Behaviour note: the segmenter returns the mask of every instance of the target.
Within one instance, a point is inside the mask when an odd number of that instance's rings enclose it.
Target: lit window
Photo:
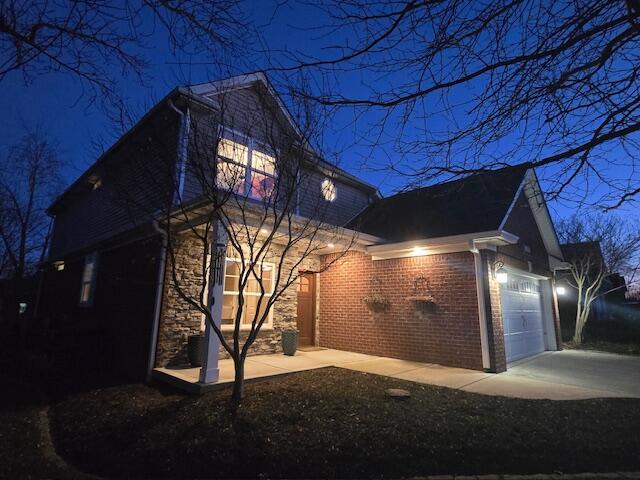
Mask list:
[[[65,267],[65,265],[64,261],[58,261],[53,263],[53,266],[56,271],[63,271]]]
[[[255,272],[250,274],[243,291],[244,302],[240,322],[241,328],[250,328],[251,324],[255,318],[260,319],[265,310],[273,291],[273,284],[274,264],[268,263],[262,263],[255,266]],[[222,314],[221,324],[223,329],[233,329],[239,306],[239,286],[241,270],[241,260],[228,258],[226,261],[224,283]],[[272,327],[272,311],[270,311],[262,327]],[[263,296],[261,292],[261,284],[265,291]]]
[[[218,152],[217,183],[220,188],[233,191],[242,194],[246,194],[252,198],[263,200],[271,198],[275,186],[276,162],[274,157],[258,149],[257,142],[249,141],[247,146],[228,139],[224,138],[219,141]]]
[[[90,306],[93,302],[93,299],[97,274],[97,262],[98,258],[97,253],[93,253],[85,257],[85,262],[81,281],[80,302],[79,300],[80,305]]]
[[[337,190],[335,185],[330,179],[326,178],[321,182],[321,188],[322,194],[325,200],[332,202],[336,199],[337,195]]]
[[[95,174],[94,174],[89,177],[88,182],[92,187],[93,190],[96,190],[102,186],[102,179],[99,175]]]

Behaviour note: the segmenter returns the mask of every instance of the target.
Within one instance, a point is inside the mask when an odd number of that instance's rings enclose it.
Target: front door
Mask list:
[[[298,284],[297,297],[297,326],[299,333],[299,342],[300,346],[305,346],[314,345],[315,317],[315,276],[311,273],[305,273],[300,276]]]

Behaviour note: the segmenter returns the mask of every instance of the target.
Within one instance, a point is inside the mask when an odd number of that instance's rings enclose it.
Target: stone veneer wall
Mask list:
[[[168,258],[165,280],[161,318],[159,327],[156,357],[156,367],[161,367],[183,365],[188,363],[186,348],[188,335],[201,333],[202,317],[200,313],[180,298],[173,285],[171,264]],[[262,328],[248,355],[272,353],[281,352],[281,334],[284,328],[296,328],[297,306],[297,293],[295,284],[281,294],[273,308],[273,328]],[[202,247],[192,233],[181,234],[176,251],[176,263],[181,285],[190,289],[192,293],[198,292],[202,281],[201,275],[202,255],[197,250]],[[317,257],[308,257],[300,264],[300,270],[317,270],[321,264]],[[298,258],[292,254],[285,259],[285,271],[289,271]],[[274,255],[266,260],[277,263],[280,253],[274,244]],[[221,347],[220,358],[228,357],[227,352]],[[233,250],[229,246],[228,256],[235,257]],[[246,333],[241,333],[242,343],[246,338]]]

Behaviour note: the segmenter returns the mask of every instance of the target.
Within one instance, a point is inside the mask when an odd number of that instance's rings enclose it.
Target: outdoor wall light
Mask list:
[[[565,295],[566,293],[566,288],[563,286],[557,286],[556,289],[556,293],[559,295]]]
[[[506,270],[505,268],[504,270],[504,263],[498,261],[495,265],[495,277],[496,281],[500,284],[506,284],[508,280],[508,274]]]
[[[265,228],[261,228],[260,231],[261,234],[267,234],[268,232],[269,231]]]
[[[412,252],[412,254],[416,256],[425,255],[427,254],[427,250],[425,248],[416,246],[417,247],[413,247]]]
[[[329,248],[334,248],[334,244],[332,243],[328,243],[327,246]]]

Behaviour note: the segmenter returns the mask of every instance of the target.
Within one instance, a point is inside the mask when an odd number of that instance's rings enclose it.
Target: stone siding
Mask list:
[[[188,361],[186,348],[188,335],[201,333],[202,314],[178,296],[173,284],[171,263],[168,258],[165,280],[161,318],[159,329],[156,359],[156,367],[186,365]],[[250,348],[249,355],[276,353],[281,351],[281,334],[284,329],[296,327],[297,307],[296,285],[294,284],[282,293],[273,307],[273,328],[262,328],[258,337]],[[192,234],[181,234],[175,254],[180,285],[190,291],[192,295],[198,292],[203,280],[201,275],[202,255],[198,252],[202,247],[201,242]],[[300,270],[317,270],[320,265],[318,257],[308,257],[300,264]],[[289,272],[299,257],[293,254],[287,257],[284,262],[284,270]],[[267,261],[278,262],[281,251],[274,245],[274,253]],[[227,358],[228,354],[221,345],[220,358]],[[240,332],[241,344],[246,340],[247,332]],[[237,257],[229,246],[228,257]],[[225,336],[231,341],[231,331]]]

